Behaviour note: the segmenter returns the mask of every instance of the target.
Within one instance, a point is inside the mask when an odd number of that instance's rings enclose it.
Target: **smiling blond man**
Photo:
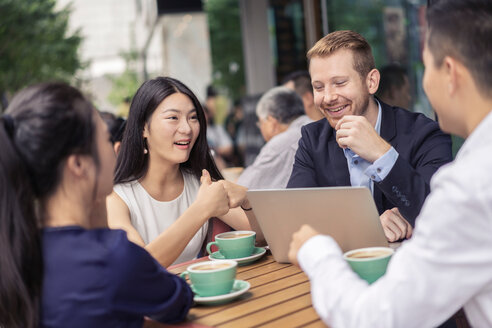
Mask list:
[[[373,195],[386,236],[390,242],[410,237],[417,216],[430,189],[429,184],[431,177],[439,167],[452,160],[450,137],[441,131],[437,123],[421,114],[385,104],[374,97],[379,85],[380,73],[375,67],[370,45],[360,34],[352,31],[336,31],[319,40],[307,54],[314,96],[314,102],[326,119],[305,126],[302,130],[302,135],[296,155],[293,171],[288,184],[288,188],[342,186],[360,186],[369,188]]]

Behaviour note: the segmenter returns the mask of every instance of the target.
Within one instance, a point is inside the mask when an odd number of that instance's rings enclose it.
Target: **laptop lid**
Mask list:
[[[388,246],[375,204],[369,189],[362,187],[330,187],[326,188],[310,188],[263,190],[248,190],[247,195],[261,229],[269,246],[273,256],[277,262],[284,263],[288,262],[288,251],[293,233],[300,229],[301,225],[308,224],[321,233],[330,235],[337,241],[343,252],[357,248],[377,246]]]

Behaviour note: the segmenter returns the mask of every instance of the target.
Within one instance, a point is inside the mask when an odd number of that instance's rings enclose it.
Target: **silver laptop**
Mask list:
[[[251,190],[247,192],[248,198],[274,258],[278,262],[284,263],[288,262],[288,251],[292,236],[303,224],[308,224],[323,234],[327,234],[334,238],[344,252],[355,248],[378,246],[388,246],[374,201],[369,189],[361,187],[331,187],[327,188],[310,188],[267,190]]]

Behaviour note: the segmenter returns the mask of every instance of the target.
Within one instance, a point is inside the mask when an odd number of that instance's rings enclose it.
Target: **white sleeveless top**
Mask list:
[[[184,180],[184,188],[181,194],[175,199],[171,201],[160,201],[153,199],[138,181],[134,181],[127,183],[118,184],[114,186],[114,191],[119,195],[129,208],[131,223],[138,232],[146,244],[150,243],[180,217],[183,213],[195,201],[200,185],[198,179],[189,173],[182,172]],[[181,254],[173,264],[184,262],[197,258],[198,254],[207,235],[208,221],[198,231],[188,244]]]

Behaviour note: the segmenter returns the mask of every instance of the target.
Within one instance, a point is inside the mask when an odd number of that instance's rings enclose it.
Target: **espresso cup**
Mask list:
[[[365,280],[370,284],[378,279],[385,274],[387,266],[391,257],[394,253],[394,250],[388,247],[369,247],[349,251],[344,254],[344,258],[351,267],[353,271],[357,273],[361,278]]]
[[[191,287],[194,293],[202,297],[222,295],[229,293],[232,289],[236,276],[237,262],[230,260],[218,260],[216,261],[209,261],[196,263],[188,266],[187,270],[181,273],[180,277],[184,279],[188,276],[192,284]]]
[[[211,246],[216,245],[219,249],[220,253],[227,259],[231,259],[247,257],[251,255],[254,251],[255,243],[256,232],[252,231],[231,231],[216,235],[214,242],[209,242],[207,245],[207,252],[212,255]]]

